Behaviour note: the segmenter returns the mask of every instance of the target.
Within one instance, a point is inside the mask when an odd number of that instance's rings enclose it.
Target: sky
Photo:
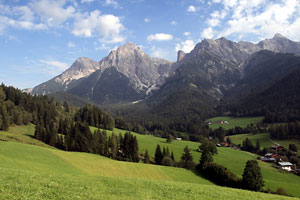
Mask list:
[[[235,41],[249,41],[255,43],[266,38],[272,38],[274,34],[279,33],[295,41],[300,41],[300,0],[0,0],[0,82],[22,89],[31,88],[58,75],[68,68],[78,57],[88,57],[97,61],[108,55],[110,51],[131,41],[139,46],[150,56],[164,58],[172,61],[176,60],[178,50],[182,50],[187,53],[191,51],[196,44],[205,38],[212,39],[223,37]]]

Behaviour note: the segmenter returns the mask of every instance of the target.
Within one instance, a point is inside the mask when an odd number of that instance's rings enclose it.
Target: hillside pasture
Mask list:
[[[139,163],[130,163],[114,161],[100,156],[83,153],[68,152],[25,144],[12,142],[2,142],[0,144],[0,199],[252,199],[295,199],[288,197],[280,196],[216,186],[196,175],[191,171],[176,168],[150,165]]]
[[[213,122],[208,126],[213,130],[218,128],[221,127],[226,130],[227,130],[237,127],[235,126],[243,127],[247,127],[247,125],[254,124],[254,125],[263,121],[263,117],[250,117],[240,118],[224,116],[223,117],[219,117],[211,118],[205,121],[208,122],[208,121]],[[229,123],[227,124],[214,123],[218,121],[226,121]]]

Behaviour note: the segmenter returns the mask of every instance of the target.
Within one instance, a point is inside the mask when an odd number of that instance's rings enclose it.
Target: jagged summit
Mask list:
[[[280,38],[287,38],[279,33],[276,33],[273,38],[273,39]]]
[[[83,57],[79,58],[72,64],[70,68],[69,68],[61,74],[46,82],[34,87],[31,93],[34,94],[43,95],[53,93],[60,91],[64,91],[73,87],[76,86],[75,82],[80,79],[88,76],[92,73],[99,69],[100,69],[100,67],[99,63],[93,60],[86,57]]]

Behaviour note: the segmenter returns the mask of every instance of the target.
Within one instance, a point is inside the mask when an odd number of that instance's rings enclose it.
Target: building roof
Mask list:
[[[277,163],[281,166],[292,166],[292,163],[288,162],[279,162]]]

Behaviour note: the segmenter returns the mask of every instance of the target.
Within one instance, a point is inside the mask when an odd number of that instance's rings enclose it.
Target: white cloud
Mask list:
[[[72,48],[76,47],[76,44],[72,42],[68,42],[67,46],[70,48]]]
[[[42,60],[41,58],[40,62],[43,64],[46,64],[47,66],[52,67],[58,70],[63,71],[61,70],[66,70],[68,68],[68,64],[58,61],[52,60],[51,61],[47,60]]]
[[[108,6],[113,6],[115,8],[119,8],[120,7],[117,1],[115,0],[105,0],[105,5]]]
[[[298,34],[300,30],[299,22],[300,20],[300,1],[298,0],[281,1],[276,3],[274,2],[269,2],[261,0],[251,1],[247,1],[243,0],[238,2],[229,4],[224,1],[224,6],[230,7],[230,8],[233,13],[230,19],[227,24],[228,26],[218,34],[226,36],[233,35],[240,35],[241,37],[246,36],[250,34],[254,34],[260,38],[272,37],[274,34],[279,32],[284,35],[293,39],[300,40],[300,35]]]
[[[124,27],[121,23],[119,17],[112,15],[100,15],[100,11],[96,10],[88,14],[89,13],[87,13],[78,17],[77,18],[74,24],[74,29],[73,27],[72,33],[77,36],[90,37],[97,35],[101,36],[101,42],[108,43],[117,43],[125,41],[125,37],[121,35],[121,31],[125,28]]]
[[[45,23],[49,25],[50,26],[56,26],[60,25],[64,22],[69,18],[74,16],[75,12],[75,11],[74,7],[70,6],[64,8],[66,1],[64,0],[50,1],[52,0],[39,0],[41,1],[36,1],[30,4],[30,6],[43,21]]]
[[[204,29],[201,34],[201,37],[208,39],[212,39],[214,36],[214,32],[212,28],[211,27],[207,27],[209,28]]]
[[[170,58],[170,52],[171,51],[167,50],[153,46],[151,49],[152,53],[151,51],[151,56],[160,58],[164,58],[166,59]]]
[[[29,21],[33,21],[34,19],[34,14],[32,10],[27,6],[19,6],[14,8],[15,13],[20,15],[21,13],[21,15],[20,19],[22,20]]]
[[[32,22],[31,21],[17,20],[12,19],[5,16],[0,16],[0,34],[3,34],[6,28],[11,27],[18,29],[36,30],[43,30],[47,28],[44,24],[35,24]]]
[[[174,37],[170,34],[161,33],[157,33],[157,34],[152,35],[154,34],[152,34],[147,37],[147,40],[150,41],[156,40],[157,41],[166,41],[174,39],[172,38]]]
[[[194,41],[192,40],[186,40],[186,41],[176,44],[175,50],[176,50],[177,53],[180,49],[181,50],[185,52],[185,53],[189,53],[190,51],[194,49],[195,45]]]
[[[144,18],[144,22],[146,23],[150,22],[150,19],[148,18]]]
[[[211,18],[213,19],[208,19],[207,21],[208,25],[213,27],[219,25],[220,24],[220,20],[215,18]]]
[[[196,10],[197,10],[195,6],[191,5],[187,8],[187,12],[196,12]]]
[[[171,25],[176,25],[178,23],[175,21],[171,21]]]
[[[191,34],[191,32],[184,32],[183,35],[188,36],[192,35]]]

